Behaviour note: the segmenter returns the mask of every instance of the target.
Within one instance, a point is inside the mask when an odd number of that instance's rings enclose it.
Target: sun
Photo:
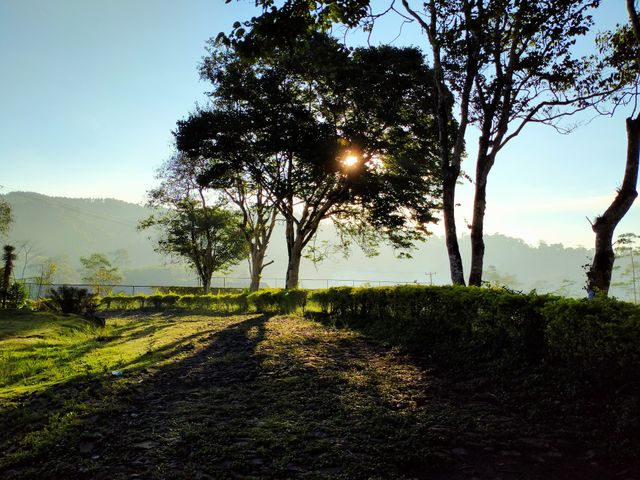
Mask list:
[[[343,159],[342,163],[345,167],[349,168],[353,167],[359,163],[359,159],[358,156],[352,154],[347,156]]]

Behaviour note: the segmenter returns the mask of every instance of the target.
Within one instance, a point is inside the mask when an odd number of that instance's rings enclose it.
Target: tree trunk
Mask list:
[[[209,293],[211,281],[211,276],[208,276],[208,278],[205,274],[201,280],[202,280],[202,283],[203,291],[205,295]]]
[[[465,283],[463,266],[458,242],[456,225],[455,220],[455,189],[458,175],[450,169],[444,170],[443,193],[443,210],[445,234],[445,238],[450,266],[450,271],[452,283],[456,285],[464,285]]]
[[[634,118],[627,118],[626,122],[627,138],[627,156],[623,183],[611,204],[601,216],[597,217],[591,227],[596,235],[595,246],[595,253],[592,265],[587,275],[587,287],[590,294],[600,293],[606,296],[610,288],[611,278],[615,257],[613,246],[613,237],[615,229],[620,221],[629,210],[638,194],[636,189],[638,176],[640,145],[640,117]]]
[[[289,253],[288,263],[286,277],[286,282],[285,289],[294,289],[299,287],[299,271],[303,247],[302,242],[302,236],[298,235],[288,253]]]
[[[473,208],[473,215],[471,229],[471,262],[468,285],[473,286],[482,286],[483,263],[485,250],[485,246],[483,238],[484,232],[484,221],[486,209],[486,191],[488,176],[494,161],[494,156],[488,152],[488,135],[483,135],[479,141],[479,149],[476,172],[476,181]]]
[[[266,265],[264,265],[264,259],[266,254],[266,250],[260,249],[254,245],[251,250],[250,263],[250,271],[251,275],[250,292],[254,292],[259,290],[262,273],[263,270]]]
[[[478,179],[476,184],[473,209],[473,219],[471,229],[471,264],[469,276],[469,286],[481,286],[482,282],[483,263],[485,250],[485,246],[483,238],[484,223],[484,219],[486,208],[486,176],[482,181]]]

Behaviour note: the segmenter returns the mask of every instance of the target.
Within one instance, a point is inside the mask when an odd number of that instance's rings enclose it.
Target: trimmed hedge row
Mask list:
[[[605,385],[640,380],[640,307],[613,299],[577,300],[545,295],[512,293],[497,289],[450,286],[441,287],[417,286],[365,288],[343,287],[312,291],[308,299],[335,322],[358,328],[363,328],[381,338],[412,348],[444,354],[451,358],[469,362],[498,361],[509,367],[525,364],[544,365],[571,371],[574,376]]]
[[[173,308],[208,310],[213,312],[236,313],[252,311],[288,314],[300,308],[305,308],[307,292],[302,290],[289,290],[267,289],[249,294],[245,293],[209,295],[198,295],[190,294],[180,295],[175,293],[127,296],[121,295],[105,296],[100,299],[100,306],[102,310],[139,309],[150,308],[154,309]]]

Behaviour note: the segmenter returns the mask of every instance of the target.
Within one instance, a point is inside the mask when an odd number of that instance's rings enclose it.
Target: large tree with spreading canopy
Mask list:
[[[400,247],[406,247],[426,234],[426,225],[435,220],[434,210],[439,207],[439,171],[436,164],[438,145],[437,128],[434,120],[432,75],[418,49],[385,47],[348,50],[327,35],[313,34],[302,41],[272,50],[268,56],[244,57],[234,49],[216,45],[202,66],[202,75],[214,85],[209,108],[199,110],[177,126],[176,143],[179,150],[189,157],[213,159],[211,169],[200,179],[205,183],[218,186],[238,178],[248,178],[267,193],[284,219],[288,252],[287,288],[297,287],[301,254],[316,233],[321,221],[331,219],[342,229],[356,235],[374,231]]]

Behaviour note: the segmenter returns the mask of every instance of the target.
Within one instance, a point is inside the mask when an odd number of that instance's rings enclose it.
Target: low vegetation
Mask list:
[[[122,478],[139,475],[151,478],[466,478],[458,472],[492,479],[510,471],[514,478],[535,479],[552,470],[562,478],[603,478],[616,473],[630,474],[639,463],[640,399],[637,344],[640,339],[640,307],[608,299],[583,301],[481,288],[404,286],[384,288],[340,288],[312,291],[269,290],[251,294],[118,296],[102,297],[99,309],[107,324],[104,328],[80,316],[28,311],[0,312],[0,423],[9,426],[0,433],[0,476],[4,478],[62,478],[72,476]],[[279,312],[305,313],[284,317]]]
[[[129,296],[123,295],[105,296],[100,299],[100,306],[105,310],[132,309],[158,309],[175,308],[204,310],[215,313],[244,313],[248,312],[271,313],[290,313],[305,307],[306,303],[307,292],[303,290],[265,289],[251,293],[205,294],[182,294],[170,292],[162,294]]]

